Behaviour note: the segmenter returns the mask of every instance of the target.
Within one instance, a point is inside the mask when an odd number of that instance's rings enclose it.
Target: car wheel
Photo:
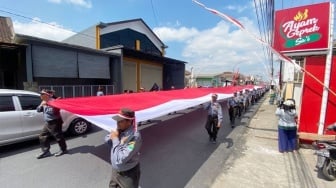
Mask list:
[[[74,120],[71,124],[70,128],[70,132],[74,135],[80,135],[85,133],[88,132],[91,126],[91,124],[87,121],[81,118],[78,118]]]

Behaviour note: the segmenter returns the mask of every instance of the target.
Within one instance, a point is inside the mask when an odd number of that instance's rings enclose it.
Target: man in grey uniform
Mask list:
[[[136,130],[135,113],[131,109],[124,108],[119,111],[119,113],[111,118],[117,121],[117,130],[112,130],[110,134],[104,139],[111,147],[110,155],[111,153],[112,174],[111,179],[109,185],[110,188],[138,188],[139,184],[140,176],[140,166],[139,164],[140,150],[142,143],[141,134]]]
[[[218,131],[221,126],[222,120],[223,120],[222,109],[221,105],[217,102],[217,99],[218,95],[214,93],[214,94],[211,95],[211,101],[207,106],[206,104],[205,108],[208,112],[207,120],[206,123],[205,127],[207,131],[209,136],[209,140],[213,143],[216,143],[217,135]]]
[[[39,136],[42,151],[38,156],[37,154],[37,159],[45,158],[46,157],[51,156],[50,149],[50,137],[54,137],[58,143],[61,150],[53,155],[57,157],[67,153],[67,146],[63,135],[62,128],[63,121],[62,120],[60,112],[60,109],[48,105],[48,101],[54,100],[53,95],[54,95],[54,91],[50,90],[42,90],[40,93],[42,101],[40,105],[37,108],[37,112],[43,112],[43,116],[46,123],[45,124]]]

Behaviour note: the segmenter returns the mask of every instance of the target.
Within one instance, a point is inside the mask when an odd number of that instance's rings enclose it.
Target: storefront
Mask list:
[[[299,114],[298,123],[299,129],[299,133],[313,133],[304,138],[313,140],[319,135],[336,134],[327,131],[326,128],[329,124],[336,122],[336,98],[335,94],[336,88],[336,57],[333,52],[333,38],[331,34],[333,31],[332,25],[333,19],[333,4],[328,2],[281,10],[276,12],[275,22],[274,43],[274,48],[292,60],[291,62],[285,62],[282,67],[282,84],[286,90],[283,98],[295,98]]]

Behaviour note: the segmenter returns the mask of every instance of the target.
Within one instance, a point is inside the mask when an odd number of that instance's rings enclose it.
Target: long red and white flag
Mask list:
[[[51,101],[49,105],[71,112],[108,131],[110,131],[116,128],[116,122],[111,117],[117,114],[121,108],[126,107],[135,111],[136,121],[140,122],[164,116],[172,112],[182,110],[202,104],[210,101],[212,92],[218,94],[218,100],[224,100],[233,96],[233,93],[243,90],[250,90],[262,87],[262,86],[247,85],[245,86],[232,86],[217,88],[190,88],[165,91],[123,94],[88,97],[71,98],[55,100]]]

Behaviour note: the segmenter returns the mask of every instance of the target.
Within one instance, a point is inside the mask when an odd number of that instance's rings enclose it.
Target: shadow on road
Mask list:
[[[3,146],[0,146],[0,158],[5,157],[10,157],[10,156],[18,154],[27,152],[28,151],[40,148],[40,146],[38,138],[34,138],[36,139],[33,139],[21,142]],[[66,140],[69,140],[79,138],[85,138],[90,134],[92,134],[102,130],[102,129],[96,126],[92,125],[92,126],[91,130],[87,133],[83,135],[75,136],[71,135],[67,133],[64,134]],[[51,140],[51,146],[52,148],[54,144],[57,144],[55,140],[52,137]]]
[[[79,153],[84,154],[88,154],[88,153],[92,154],[101,159],[107,162],[108,163],[110,163],[110,155],[109,150],[110,152],[109,146],[106,144],[101,144],[103,145],[95,146],[88,146],[88,145],[76,147],[74,148],[70,148],[68,151],[68,155],[77,154]]]
[[[188,113],[178,113],[183,115],[172,118],[141,130],[143,141],[141,164],[141,187],[158,187],[163,188],[180,187],[184,187],[200,168],[208,159],[221,143],[227,144],[227,148],[233,147],[233,140],[225,137],[233,130],[228,126],[224,126],[219,131],[217,144],[210,143],[208,137],[207,133],[204,127],[207,115],[205,111],[201,108],[198,109],[194,109]],[[224,117],[225,121],[224,124],[229,125],[228,118]],[[227,110],[224,105],[223,111]]]

